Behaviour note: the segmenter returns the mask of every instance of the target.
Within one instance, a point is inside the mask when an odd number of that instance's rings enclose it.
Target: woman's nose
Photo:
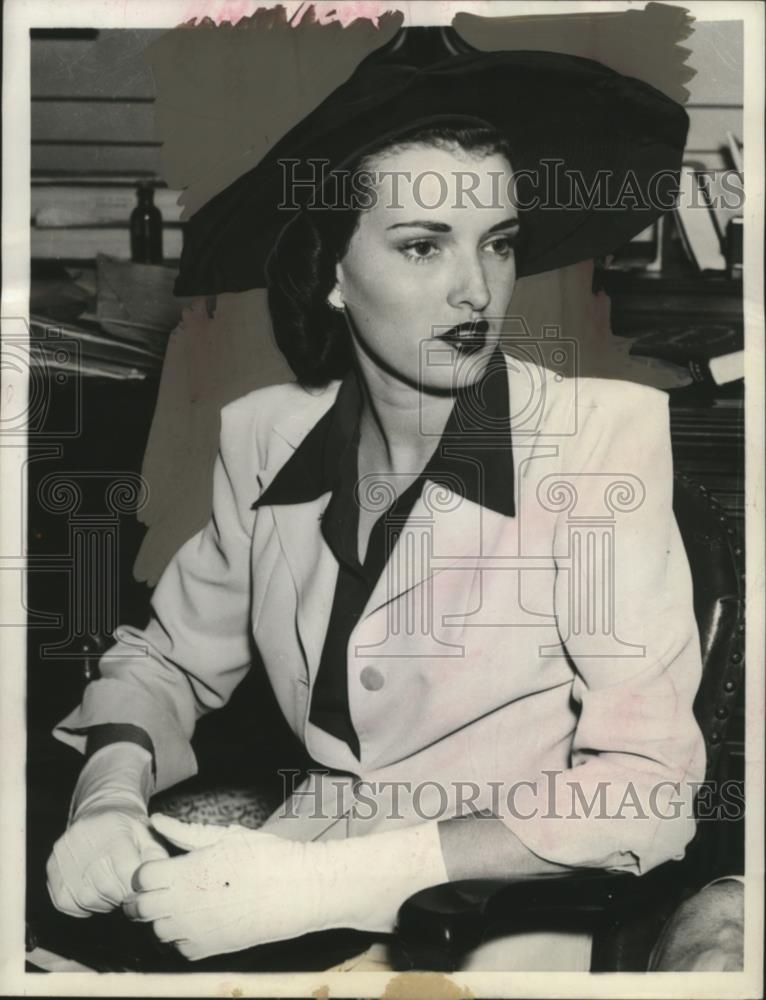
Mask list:
[[[491,298],[489,289],[481,262],[476,257],[465,257],[455,262],[455,266],[448,296],[448,303],[455,308],[469,306],[472,312],[480,312],[487,308]]]

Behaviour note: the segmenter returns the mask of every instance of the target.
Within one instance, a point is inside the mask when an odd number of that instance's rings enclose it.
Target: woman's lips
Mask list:
[[[438,339],[445,341],[457,351],[468,354],[477,352],[485,346],[489,325],[488,320],[478,320],[476,321],[463,323],[453,327],[443,334],[439,335]]]

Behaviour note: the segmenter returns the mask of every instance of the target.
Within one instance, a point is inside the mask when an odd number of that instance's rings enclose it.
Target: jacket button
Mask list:
[[[360,677],[361,684],[367,690],[372,691],[376,691],[382,688],[385,682],[383,676],[379,670],[372,666],[365,666],[361,672]]]

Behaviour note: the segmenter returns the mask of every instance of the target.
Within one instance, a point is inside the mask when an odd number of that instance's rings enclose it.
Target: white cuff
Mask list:
[[[327,872],[344,920],[333,925],[386,933],[394,932],[399,908],[413,894],[449,880],[442,852],[438,821],[432,821],[397,831],[325,843]]]
[[[154,781],[152,774],[152,755],[143,747],[131,742],[118,742],[99,749],[87,762],[80,773],[70,804],[69,825],[86,814],[112,806],[118,808],[127,806],[145,813],[148,801],[153,793]]]

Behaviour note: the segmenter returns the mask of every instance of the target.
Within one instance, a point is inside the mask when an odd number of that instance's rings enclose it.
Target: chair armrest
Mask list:
[[[632,908],[669,893],[678,881],[677,863],[669,863],[642,877],[593,869],[579,869],[565,874],[518,880],[473,880],[448,883],[419,892],[405,901],[399,912],[397,931],[398,944],[404,956],[404,964],[412,968],[454,972],[463,955],[477,946],[494,926],[501,925],[510,931],[516,923],[519,930],[540,926],[577,926],[583,929],[592,929],[603,923],[617,919],[625,907]]]

